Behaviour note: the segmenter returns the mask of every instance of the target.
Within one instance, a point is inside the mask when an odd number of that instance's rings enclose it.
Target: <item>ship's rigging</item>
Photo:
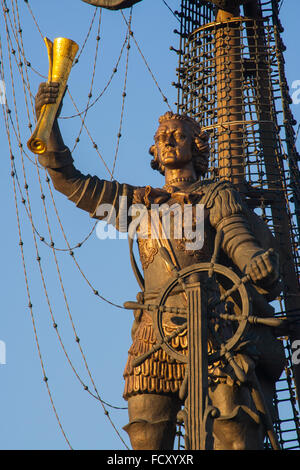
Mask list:
[[[35,159],[26,151],[22,129],[25,122],[20,122],[18,104],[20,100],[18,94],[22,90],[22,101],[26,111],[29,133],[33,126],[34,106],[30,74],[34,73],[45,81],[45,74],[38,65],[32,64],[24,44],[21,9],[16,0],[7,1],[1,0],[4,27],[1,39],[1,78],[11,88],[10,101],[2,108],[3,122],[6,130],[11,166],[11,177],[17,221],[20,251],[24,273],[30,314],[44,381],[57,419],[68,446],[72,446],[56,406],[42,351],[36,320],[37,313],[32,298],[30,271],[33,260],[28,262],[24,243],[23,224],[24,216],[29,222],[37,267],[52,325],[66,360],[83,389],[98,401],[123,446],[128,447],[111,416],[110,409],[124,408],[111,403],[99,392],[92,373],[73,318],[69,297],[64,286],[63,271],[59,257],[60,253],[68,255],[94,296],[118,309],[124,309],[120,303],[106,297],[85,272],[77,258],[77,252],[95,233],[96,223],[83,238],[75,243],[70,243],[49,181]],[[106,83],[99,92],[96,83],[96,71],[101,45],[103,21],[101,9],[91,9],[92,16],[75,65],[80,66],[81,56],[86,53],[90,36],[95,35],[94,56],[89,86],[84,86],[88,90],[86,103],[80,106],[76,102],[76,92],[70,87],[67,92],[75,111],[61,116],[63,121],[79,118],[80,126],[74,141],[73,151],[80,145],[83,132],[87,135],[90,144],[100,159],[107,178],[114,180],[127,103],[127,90],[131,64],[131,47],[136,48],[165,107],[171,109],[171,105],[148,61],[134,33],[134,10],[120,11],[124,24],[124,31],[112,70]],[[191,91],[188,74],[183,72],[190,51],[196,50],[214,73],[210,55],[212,31],[206,28],[187,40],[197,21],[200,27],[212,21],[213,8],[201,4],[202,16],[188,9],[189,1],[183,1],[180,12],[174,10],[171,2],[162,1],[180,27],[181,45],[174,49],[179,55],[178,81],[174,83],[178,91],[178,109],[195,115],[203,120],[203,125],[211,131],[213,146],[220,146],[219,134],[215,134],[213,105],[208,114],[198,101],[197,94],[209,96],[214,85],[213,80],[208,83],[194,84]],[[124,65],[121,81],[121,105],[112,161],[108,164],[95,137],[89,128],[86,118],[90,110],[94,108],[105,94],[118,73],[122,60]],[[291,348],[287,339],[287,367],[284,375],[278,385],[277,400],[279,409],[286,400],[290,406],[288,412],[284,411],[284,416],[278,416],[277,429],[283,448],[299,448],[299,418],[291,362]],[[62,294],[66,314],[88,378],[82,378],[70,356],[60,333],[60,322],[57,318],[52,296],[48,291],[46,269],[41,252],[41,246],[46,247],[53,257],[59,286]],[[292,139],[283,137],[279,142],[279,152],[285,156],[291,166],[283,168],[283,181],[288,178],[286,195],[288,206],[292,206],[290,224],[295,237],[292,241],[292,248],[295,259],[299,260],[298,250],[299,238],[296,221],[298,217],[295,194],[299,190],[293,171],[298,174],[297,154],[294,147],[296,139],[292,128],[295,124],[291,118],[287,107],[283,111],[285,118],[285,129]],[[256,139],[258,131],[253,122],[253,92],[250,74],[245,86],[245,95],[250,103],[248,112],[251,117],[245,132],[252,144],[248,156],[248,168],[256,166],[257,175],[255,181],[259,187],[265,188],[263,165],[253,158],[260,153]],[[33,208],[31,189],[28,179],[29,166],[35,170],[45,222],[42,229],[38,225]],[[30,1],[25,1],[22,9],[27,9],[41,38],[41,49],[44,35]],[[266,200],[260,195],[259,209],[265,220],[271,221],[270,208]],[[53,234],[52,219],[48,212],[53,212],[62,235],[58,244]],[[275,50],[271,60],[276,61],[276,47],[271,36],[274,25],[272,17],[268,39]],[[277,76],[273,70],[272,81],[279,86],[284,78],[280,68]],[[278,313],[285,312],[284,299],[280,298]],[[274,7],[274,2],[267,1],[263,4],[266,11]],[[238,28],[243,40],[246,27],[241,23]],[[211,164],[212,173],[217,164],[213,154]],[[292,436],[289,441],[286,437],[287,429]],[[277,7],[279,11],[283,4],[282,0]],[[286,94],[283,102],[290,100]],[[288,150],[284,150],[282,146],[287,144]],[[278,93],[282,93],[285,88],[281,87]],[[251,183],[251,171],[248,179]],[[290,170],[292,177],[287,176]]]

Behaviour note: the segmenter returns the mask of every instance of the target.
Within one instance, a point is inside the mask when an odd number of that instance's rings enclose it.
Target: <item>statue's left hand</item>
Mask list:
[[[272,248],[268,250],[254,257],[247,266],[245,272],[250,275],[252,281],[258,286],[267,289],[273,287],[278,280],[279,276],[279,258]]]

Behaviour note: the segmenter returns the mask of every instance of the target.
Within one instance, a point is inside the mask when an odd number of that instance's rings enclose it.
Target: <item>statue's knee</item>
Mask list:
[[[132,447],[135,450],[172,450],[176,431],[176,425],[169,421],[165,421],[153,423],[142,420],[130,423],[123,428],[127,432],[129,436]]]
[[[245,450],[247,450],[247,445],[245,441],[245,439],[239,439],[237,438],[232,444],[232,450],[240,451]]]
[[[263,450],[264,434],[263,426],[261,422],[254,420],[252,416],[242,410],[238,414],[238,415],[230,419],[217,419],[214,424],[214,435],[216,439],[215,444],[217,450],[235,450],[239,451],[246,450]]]

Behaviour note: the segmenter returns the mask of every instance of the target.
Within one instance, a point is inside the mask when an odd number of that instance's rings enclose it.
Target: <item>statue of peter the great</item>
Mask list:
[[[233,269],[241,275],[249,274],[257,296],[261,296],[266,302],[278,295],[278,256],[270,249],[271,237],[266,226],[260,224],[234,187],[227,181],[212,181],[203,179],[208,167],[209,148],[207,135],[203,132],[196,121],[187,116],[168,112],[159,118],[159,125],[150,152],[152,156],[151,167],[164,175],[165,183],[163,188],[141,187],[100,179],[96,176],[84,175],[75,168],[70,151],[65,145],[56,119],[54,123],[46,154],[39,156],[39,162],[46,168],[56,189],[65,195],[81,209],[86,211],[94,218],[99,218],[99,207],[103,204],[111,204],[116,214],[116,229],[122,229],[119,225],[121,196],[126,196],[127,206],[142,204],[150,211],[153,204],[183,205],[190,204],[194,209],[197,204],[204,204],[204,242],[201,249],[188,250],[184,239],[169,238],[169,242],[180,270],[194,264],[211,260],[216,235],[222,230],[222,241],[220,263]],[[138,367],[133,367],[133,360],[151,349],[156,340],[150,311],[143,310],[136,314],[132,332],[133,339],[124,373],[125,383],[124,397],[128,402],[129,422],[125,427],[134,450],[148,449],[153,450],[172,449],[175,435],[177,414],[182,404],[178,394],[185,375],[185,364],[177,362],[163,350],[153,353]],[[262,449],[265,433],[259,410],[257,410],[247,384],[242,384],[219,365],[210,369],[210,382],[209,393],[213,406],[219,410],[219,417],[213,422],[214,449]],[[246,348],[238,353],[238,361],[246,376],[254,370],[261,386],[270,414],[272,414],[272,400],[275,384],[281,373],[284,359],[281,344],[267,327],[256,328],[255,348]],[[139,295],[139,300],[150,304],[171,275],[159,249],[158,239],[150,236],[138,238],[140,258],[143,267],[144,289]],[[42,83],[36,97],[36,112],[38,117],[43,104],[56,102],[59,84],[53,83]],[[175,349],[187,355],[187,335],[185,330],[171,342]],[[170,334],[179,326],[172,316],[166,315],[164,328]],[[172,299],[172,305],[181,306],[184,301],[184,293],[177,290]],[[132,221],[128,215],[128,224]]]

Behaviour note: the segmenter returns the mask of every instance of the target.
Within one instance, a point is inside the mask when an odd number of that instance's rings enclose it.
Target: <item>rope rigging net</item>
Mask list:
[[[67,254],[94,296],[106,304],[123,310],[123,306],[105,297],[86,274],[77,258],[76,252],[88,243],[95,231],[96,223],[80,241],[71,242],[53,192],[49,177],[33,156],[28,154],[25,143],[28,135],[24,135],[25,124],[20,115],[20,109],[26,113],[28,133],[32,131],[35,119],[33,79],[32,74],[40,80],[46,81],[45,71],[33,65],[23,38],[23,18],[29,14],[41,40],[39,48],[43,49],[44,32],[35,15],[32,2],[26,1],[20,6],[16,0],[7,1],[1,0],[3,25],[0,46],[1,63],[0,68],[0,79],[5,83],[7,90],[7,102],[2,108],[3,121],[7,139],[11,165],[11,178],[14,197],[20,249],[31,320],[43,378],[55,415],[64,438],[69,448],[73,448],[62,421],[63,410],[58,411],[47,372],[43,342],[39,333],[39,311],[41,307],[36,307],[32,299],[34,295],[31,281],[32,271],[36,263],[50,320],[62,352],[76,379],[87,393],[97,400],[123,447],[128,447],[108,410],[127,410],[125,406],[117,406],[102,399],[89,365],[85,349],[82,345],[72,310],[71,295],[65,286],[63,261],[60,255]],[[90,38],[95,37],[94,54],[91,67],[90,86],[85,86],[88,90],[85,106],[76,104],[76,93],[71,86],[67,89],[67,96],[76,111],[60,117],[61,122],[79,120],[80,126],[71,149],[73,153],[79,147],[84,130],[91,146],[99,158],[110,181],[115,178],[126,107],[128,75],[130,68],[130,51],[133,44],[136,48],[150,76],[162,97],[164,104],[168,102],[151,69],[131,28],[132,20],[132,8],[128,15],[121,12],[124,27],[119,36],[121,45],[108,79],[101,91],[97,90],[96,76],[99,59],[103,29],[102,9],[94,8],[74,66],[79,67],[85,53],[91,50]],[[109,164],[104,158],[87,122],[88,112],[97,105],[109,89],[116,76],[121,75],[121,102],[118,131],[112,160]],[[48,258],[51,254],[53,258],[57,281],[64,303],[64,307],[83,365],[83,371],[74,363],[72,348],[67,344],[60,326],[62,322],[50,286],[51,281],[48,274]],[[32,250],[27,249],[28,227],[31,231]],[[31,183],[33,171],[36,171],[35,186]],[[42,206],[38,208],[36,202],[38,192]]]

